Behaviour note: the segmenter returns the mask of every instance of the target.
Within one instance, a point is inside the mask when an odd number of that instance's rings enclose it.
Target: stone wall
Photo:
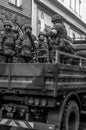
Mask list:
[[[21,27],[22,27],[22,25],[26,24],[24,23],[29,23],[30,25],[31,21],[31,18],[30,18],[19,13],[13,11],[9,9],[2,6],[0,6],[0,21],[2,21],[3,24],[5,20],[8,20],[13,22],[14,23],[15,23]],[[2,22],[0,22],[0,26],[2,26],[1,23]]]

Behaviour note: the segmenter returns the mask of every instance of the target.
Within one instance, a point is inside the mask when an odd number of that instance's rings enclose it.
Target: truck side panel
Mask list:
[[[11,69],[11,65],[10,64],[6,64],[2,63],[4,64],[0,64],[0,87],[8,87],[9,84],[10,86],[10,81]]]

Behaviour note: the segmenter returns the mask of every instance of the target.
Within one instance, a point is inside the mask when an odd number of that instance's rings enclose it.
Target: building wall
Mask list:
[[[67,8],[69,9],[67,10],[70,10],[73,14],[84,22],[86,23],[86,0],[58,0],[61,4]],[[75,35],[75,37],[83,37],[86,35],[82,35],[84,34],[80,32],[75,29],[71,26],[70,25],[70,29],[69,33],[72,38],[73,38],[73,35]]]
[[[30,0],[23,0],[22,2],[22,6],[21,7],[17,7],[16,5],[10,3],[9,0],[0,0],[0,26],[2,26],[2,22],[6,21],[4,20],[9,20],[16,23],[21,27],[26,23],[31,23],[31,19],[32,9],[32,1]]]
[[[37,37],[39,33],[39,32],[44,30],[46,26],[47,27],[51,27],[53,25],[51,21],[52,15],[52,13],[50,12],[45,8],[40,5],[34,0],[32,0],[33,5],[32,8],[32,22],[33,32]]]
[[[68,8],[72,13],[79,17],[81,17],[81,6],[83,2],[83,0],[81,3],[81,0],[56,0],[58,1],[64,6]]]
[[[59,1],[62,5],[63,3],[63,6],[67,7],[69,10],[81,19],[82,19],[82,22],[83,20],[86,24],[86,0],[56,0]]]
[[[86,23],[86,0],[82,0],[81,11],[81,15],[84,22]]]
[[[50,13],[45,12],[45,11],[40,9],[39,7],[38,9],[38,34],[41,30],[42,31],[46,28],[51,28],[53,24],[52,25],[51,19],[52,17],[48,14]]]
[[[67,1],[67,5],[65,6],[69,6],[70,2],[69,4],[69,0],[52,0],[54,1],[50,0],[49,1],[45,0],[34,0],[35,3],[37,16],[35,20],[36,20],[36,25],[38,32],[37,32],[38,34],[39,30],[41,30],[39,26],[41,25],[41,13],[43,13],[44,17],[43,21],[42,19],[43,24],[47,24],[48,26],[52,26],[51,19],[51,18],[53,15],[53,14],[57,13],[61,15],[62,16],[64,20],[64,24],[67,30],[68,35],[72,37],[73,38],[75,34],[75,37],[78,37],[85,36],[86,32],[85,24],[81,19],[79,14],[75,14],[75,12],[74,12],[69,9],[69,11],[66,7],[65,9],[64,2]],[[63,1],[61,2],[55,2],[57,1]],[[33,21],[33,16],[32,19]],[[50,10],[51,8],[51,12]],[[34,29],[34,26],[33,27]]]
[[[32,23],[31,21],[32,25],[32,29],[33,27],[32,31],[36,36],[37,34],[37,28],[38,30],[37,21],[37,9],[38,11],[37,7],[37,3],[35,2],[33,1],[35,0],[32,0]]]
[[[31,8],[32,1],[30,0],[22,0],[22,8],[19,8],[11,4],[10,4],[9,0],[0,0],[0,5],[4,5],[3,6],[12,10],[19,13],[24,15],[28,17],[31,17],[31,10],[32,6]]]

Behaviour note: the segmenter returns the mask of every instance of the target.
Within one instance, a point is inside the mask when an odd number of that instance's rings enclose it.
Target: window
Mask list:
[[[70,8],[79,15],[80,15],[81,11],[81,0],[70,0]]]
[[[77,7],[76,5],[76,13],[80,15],[81,13],[81,0],[77,0],[76,3]]]
[[[73,11],[75,11],[76,7],[76,0],[70,0],[70,6]]]
[[[59,0],[63,2],[65,1],[63,0]]]
[[[22,0],[9,0],[10,3],[17,6],[17,7],[21,7],[22,5]]]

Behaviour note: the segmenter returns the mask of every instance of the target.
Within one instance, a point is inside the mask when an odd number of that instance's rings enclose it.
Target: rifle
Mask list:
[[[36,50],[36,48],[34,44],[34,39],[33,41],[32,35],[29,31],[28,34],[28,36],[32,45],[33,49]]]

